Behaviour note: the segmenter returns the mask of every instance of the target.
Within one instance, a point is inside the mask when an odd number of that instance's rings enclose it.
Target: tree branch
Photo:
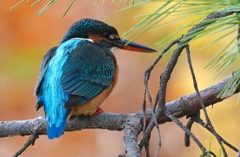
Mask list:
[[[141,157],[141,151],[138,146],[137,142],[137,138],[139,134],[142,130],[142,125],[138,125],[142,122],[140,122],[140,118],[136,116],[131,116],[124,124],[124,147],[129,157]]]
[[[140,111],[135,114],[123,114],[109,113],[107,112],[96,115],[90,118],[83,116],[75,116],[68,121],[66,126],[65,131],[73,131],[85,129],[105,129],[118,131],[122,131],[125,127],[125,123],[130,119],[134,117],[139,119],[142,125],[144,112]],[[0,137],[23,136],[30,135],[34,132],[36,132],[40,135],[45,135],[47,131],[46,128],[46,123],[43,117],[39,117],[34,119],[14,121],[4,121],[0,122]],[[177,100],[166,103],[166,107],[169,112],[173,115],[178,118],[191,114],[195,113],[202,108],[195,92],[191,94],[183,96]],[[224,97],[218,97],[218,95],[224,87],[229,80],[230,80],[231,76],[199,92],[204,102],[205,106],[213,105],[224,100],[229,97],[229,95]],[[157,119],[159,124],[171,121],[167,116],[161,114]],[[152,116],[152,110],[146,110],[146,118],[149,122]],[[240,87],[239,86],[235,93],[237,93],[240,91]],[[142,126],[141,127],[140,131],[142,130]]]
[[[16,157],[23,153],[30,145],[34,145],[35,142],[38,137],[38,134],[35,132],[33,132],[31,136],[30,136],[28,140],[21,149],[20,149],[11,157]]]

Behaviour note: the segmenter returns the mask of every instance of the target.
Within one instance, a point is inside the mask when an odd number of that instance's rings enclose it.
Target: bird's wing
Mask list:
[[[86,103],[94,98],[111,85],[113,81],[115,65],[114,62],[114,57],[110,50],[102,48],[93,43],[86,41],[88,42],[80,42],[76,48],[72,50],[68,58],[64,64],[62,70],[62,76],[60,82],[62,89],[66,92],[70,94],[69,99],[63,107],[68,108]]]
[[[54,47],[49,50],[48,51],[44,56],[42,62],[40,70],[40,76],[38,77],[38,81],[35,88],[35,95],[38,96],[40,95],[40,90],[42,82],[44,78],[45,73],[47,68],[47,64],[48,65],[50,61],[53,57],[55,54],[55,50],[56,52],[57,47]],[[37,110],[43,106],[43,105],[42,101],[38,101],[35,107],[36,109]]]

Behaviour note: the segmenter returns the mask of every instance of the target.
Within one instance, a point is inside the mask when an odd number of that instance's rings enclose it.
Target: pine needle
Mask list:
[[[12,9],[20,4],[26,0],[22,0],[20,1],[11,7],[9,8]]]
[[[51,0],[48,4],[43,7],[36,15],[36,16],[40,16],[41,15],[50,7],[58,0]]]
[[[75,1],[76,0],[72,0],[72,1],[68,7],[67,9],[62,16],[63,19],[67,13],[72,6]]]
[[[37,3],[41,1],[42,0],[37,0],[30,6],[32,7],[37,4]]]

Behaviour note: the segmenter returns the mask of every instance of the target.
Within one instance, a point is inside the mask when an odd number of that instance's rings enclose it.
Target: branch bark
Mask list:
[[[143,117],[144,115],[142,111],[140,111],[134,114],[125,114],[109,113],[107,112],[96,115],[91,118],[83,116],[76,116],[70,119],[67,124],[65,131],[75,131],[85,129],[105,129],[117,131],[122,131],[126,126],[126,122],[129,122],[133,124],[131,120],[132,119],[136,120],[136,118],[139,119],[139,123],[141,123],[140,127],[136,133],[140,133],[138,131],[143,129]],[[23,136],[30,135],[35,132],[39,135],[45,135],[47,131],[46,128],[46,123],[43,117],[38,117],[34,119],[13,121],[4,121],[0,122],[0,137]],[[201,106],[196,93],[191,93],[193,94],[183,96],[177,100],[166,103],[166,107],[169,112],[178,118],[195,113],[201,109]],[[200,92],[202,98],[206,107],[210,105],[213,105],[217,103],[222,101],[230,96],[229,95],[224,97],[218,97],[218,95],[224,87],[229,80],[230,80],[231,76],[201,91]],[[156,118],[159,124],[172,121],[166,116],[162,114]],[[146,110],[146,116],[149,121],[152,116],[152,110]],[[240,90],[240,86],[237,90],[235,93],[238,93]]]

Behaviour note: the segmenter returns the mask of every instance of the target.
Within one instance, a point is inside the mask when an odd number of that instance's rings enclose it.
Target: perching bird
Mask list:
[[[117,48],[134,51],[147,52],[155,52],[156,50],[131,42],[127,45],[125,45],[128,41],[120,38],[117,31],[114,27],[110,26],[103,22],[92,19],[82,19],[71,26],[59,45],[50,49],[43,58],[41,68],[41,73],[38,79],[35,91],[37,98],[36,111],[44,105],[45,118],[48,124],[47,131],[48,138],[51,139],[60,137],[63,133],[67,119],[74,115],[89,115],[91,116],[103,112],[99,107],[101,104],[108,96],[114,88],[116,84],[118,75],[118,68],[116,59],[112,51]]]

